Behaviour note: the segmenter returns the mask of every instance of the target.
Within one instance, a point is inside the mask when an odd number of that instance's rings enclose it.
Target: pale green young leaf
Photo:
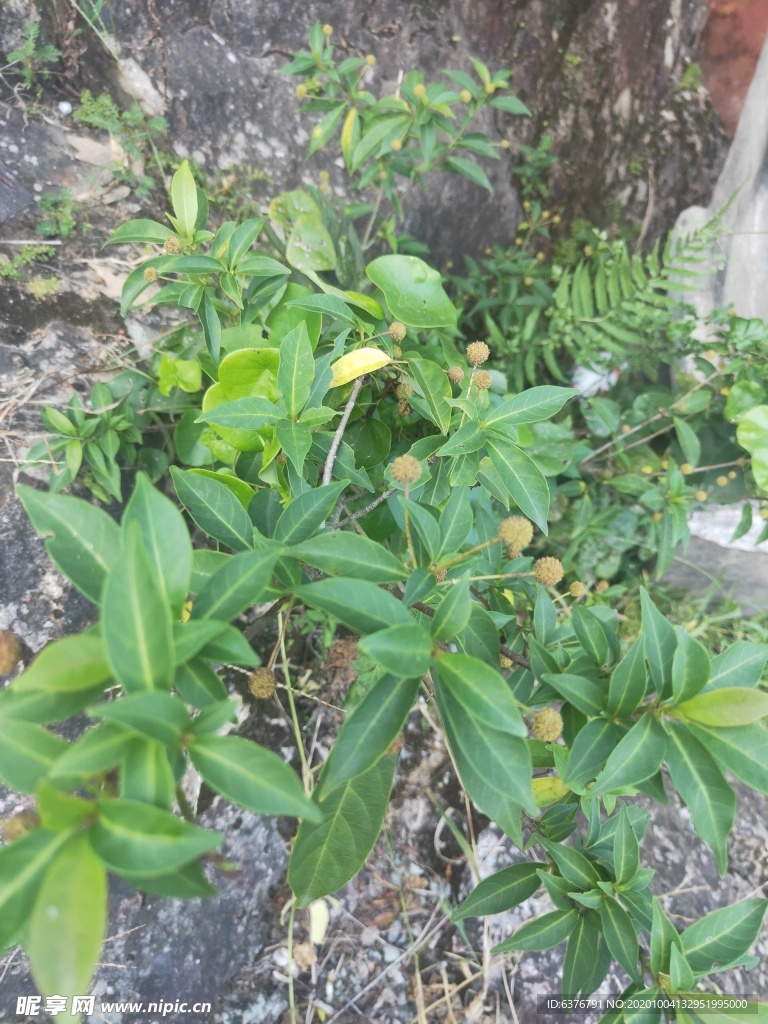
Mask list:
[[[182,732],[189,726],[189,716],[183,701],[167,692],[143,692],[96,705],[90,712],[91,716],[125,727],[134,732],[155,740],[171,748],[176,748]]]
[[[105,722],[86,731],[78,741],[68,746],[54,762],[49,773],[51,779],[67,779],[88,776],[106,771],[117,765],[134,737],[133,733],[121,726]]]
[[[186,236],[193,236],[197,219],[198,205],[197,188],[188,161],[184,160],[174,175],[171,184],[171,196],[175,217],[179,225],[180,231]]]
[[[47,774],[56,760],[66,751],[69,745],[66,741],[39,725],[23,721],[0,717],[0,779],[12,789],[33,794],[39,780]]]
[[[748,687],[734,686],[703,693],[699,693],[675,707],[675,712],[686,719],[701,725],[726,728],[745,726],[759,722],[768,715],[768,693]]]
[[[41,829],[35,829],[16,840],[0,847],[0,955],[13,942],[32,912],[36,895],[47,868],[53,859],[70,838],[70,834],[65,832],[51,832]]]
[[[104,643],[101,637],[91,633],[63,638],[47,645],[34,659],[28,669],[14,681],[14,692],[39,691],[62,694],[91,689],[110,678],[111,672],[107,659]]]
[[[277,382],[285,407],[290,418],[296,419],[309,398],[315,369],[312,347],[307,331],[306,325],[303,321],[282,339],[280,346],[280,359],[277,377]]]
[[[206,534],[238,552],[253,548],[253,525],[247,513],[231,490],[222,483],[204,476],[181,471],[176,467],[170,468],[177,495],[196,523]]]

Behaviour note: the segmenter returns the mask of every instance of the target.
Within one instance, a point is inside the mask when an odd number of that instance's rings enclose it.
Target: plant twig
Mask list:
[[[324,468],[322,482],[324,486],[330,484],[334,465],[344,432],[365,379],[365,374],[356,380],[333,439]]]
[[[386,501],[395,492],[397,488],[391,487],[384,492],[362,509],[354,513],[338,523],[334,524],[335,528],[339,529],[353,521],[362,518]]]
[[[529,669],[531,668],[530,661],[504,644],[500,644],[500,652],[511,660],[516,665]],[[435,613],[434,609],[421,602],[414,602],[412,607],[430,617],[434,617]]]

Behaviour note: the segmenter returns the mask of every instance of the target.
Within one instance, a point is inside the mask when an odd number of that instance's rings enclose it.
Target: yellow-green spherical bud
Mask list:
[[[492,83],[487,83],[484,87],[486,93],[489,95],[493,94],[496,90],[496,86]]]
[[[333,34],[333,27],[329,24],[324,24],[322,27],[322,32],[324,36],[329,37]]]
[[[14,671],[22,656],[22,648],[19,639],[9,630],[0,630],[0,676],[7,675]]]
[[[524,278],[524,283],[525,285],[530,287],[533,283],[533,279],[531,277],[528,277]]]
[[[414,87],[413,91],[415,96],[420,99],[425,97],[427,93],[426,86],[422,83],[417,83]]]
[[[375,66],[376,62],[376,57],[372,54],[368,54],[365,58],[365,63],[369,66]]]
[[[500,665],[503,670],[506,670],[512,668],[514,663],[511,658],[506,655],[502,653],[500,656]]]
[[[732,480],[734,480],[738,477],[736,471],[731,470],[728,474],[728,478]]]
[[[473,382],[476,387],[480,390],[487,390],[491,387],[492,381],[491,374],[486,371],[479,371],[474,375]]]
[[[657,511],[652,513],[651,518],[653,522],[659,522],[663,520],[663,514]]]
[[[404,324],[395,320],[390,326],[388,330],[388,335],[393,342],[399,343],[403,341],[406,336],[407,330]]]
[[[561,581],[564,575],[564,570],[562,564],[558,558],[548,556],[539,559],[534,563],[533,570],[533,574],[535,581],[544,586],[554,586]]]
[[[644,465],[641,470],[641,472],[647,475],[649,475],[653,473],[653,467],[649,465]]]
[[[694,467],[689,463],[683,463],[680,467],[680,471],[685,475],[687,475],[694,472]]]
[[[393,462],[391,466],[391,471],[392,479],[401,484],[410,484],[415,483],[422,477],[422,468],[420,462],[415,457],[406,454],[398,457]]]
[[[533,537],[533,524],[526,518],[522,516],[513,516],[505,518],[500,524],[498,533],[499,538],[505,545],[510,558],[518,557],[521,551],[530,544]]]
[[[716,477],[716,484],[721,487],[727,486],[728,482],[728,477],[724,475]]]
[[[480,365],[486,362],[490,355],[490,350],[487,344],[481,341],[475,341],[468,345],[466,351],[467,360],[471,365],[476,366]]]
[[[275,675],[269,668],[263,667],[254,670],[249,677],[249,689],[252,695],[258,699],[265,699],[271,697],[274,693],[276,688],[277,682]]]
[[[552,219],[552,223],[556,225],[560,223],[561,219],[560,215],[555,215]]]
[[[465,372],[460,366],[450,366],[446,372],[449,380],[452,384],[459,384],[464,380]]]
[[[396,152],[399,152],[403,147],[403,142],[399,139],[395,138],[391,144],[391,149]]]
[[[146,267],[143,272],[143,275],[146,281],[151,284],[157,281],[158,277],[158,272],[156,268],[152,267]]]
[[[706,501],[708,496],[707,492],[702,489],[695,492],[694,496],[697,501],[702,502]]]
[[[182,253],[182,245],[180,239],[175,236],[169,236],[164,243],[164,249],[169,254],[176,255]]]
[[[580,581],[575,581],[570,584],[569,588],[569,592],[572,597],[577,598],[583,594],[585,590],[584,584]]]
[[[471,92],[466,89],[462,89],[459,95],[460,100],[465,104],[470,103],[473,97]]]
[[[509,149],[510,147],[510,142],[506,139],[502,139],[498,144],[500,148],[505,149]]]
[[[559,712],[552,708],[545,708],[536,712],[531,721],[531,730],[535,738],[545,742],[554,742],[561,736],[563,727],[563,721]]]
[[[401,358],[403,354],[403,350],[399,345],[395,344],[392,348],[392,355],[395,360],[397,360]]]
[[[595,588],[597,592],[602,593],[606,592],[609,588],[610,584],[604,580],[600,580],[595,583]]]
[[[308,91],[306,84],[302,83],[297,85],[295,92],[296,96],[299,100],[303,100],[306,96]]]
[[[317,138],[321,137],[322,133],[322,129],[320,125],[316,125],[313,129],[311,134],[313,138]]]

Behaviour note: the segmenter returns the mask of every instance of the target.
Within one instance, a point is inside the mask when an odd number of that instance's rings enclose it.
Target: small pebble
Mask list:
[[[72,113],[73,108],[71,103],[67,101],[61,101],[58,105],[59,112],[62,116],[66,116]]]

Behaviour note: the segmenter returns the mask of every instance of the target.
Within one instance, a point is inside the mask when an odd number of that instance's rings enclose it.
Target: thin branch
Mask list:
[[[349,516],[345,519],[335,524],[335,528],[340,529],[351,522],[362,518],[386,501],[391,495],[395,493],[396,488],[392,487],[384,492],[362,509]]]
[[[511,660],[516,665],[529,669],[531,668],[530,661],[522,655],[514,651],[505,645],[500,644],[500,652]],[[435,610],[423,603],[418,601],[413,603],[412,607],[431,618],[435,616]]]
[[[365,374],[357,379],[351,393],[335,434],[325,463],[322,482],[324,486],[330,484],[337,454],[348,422],[364,382]]]

